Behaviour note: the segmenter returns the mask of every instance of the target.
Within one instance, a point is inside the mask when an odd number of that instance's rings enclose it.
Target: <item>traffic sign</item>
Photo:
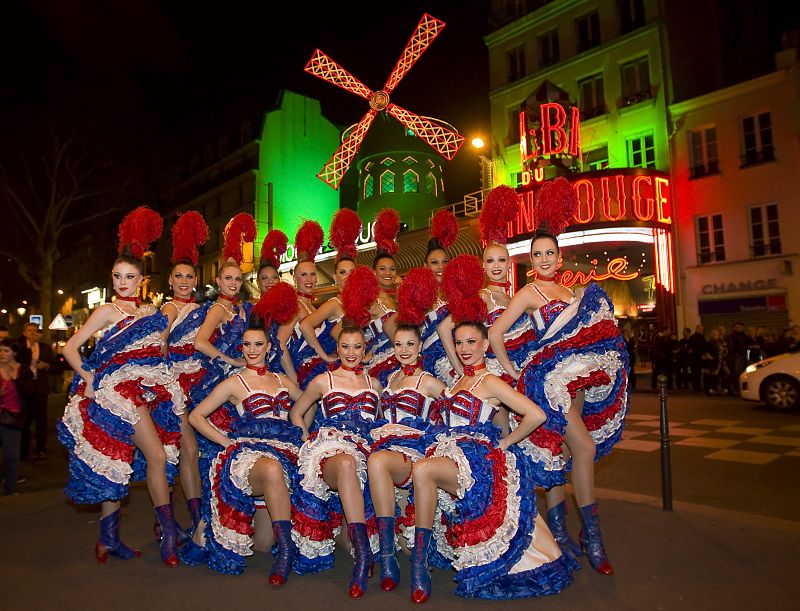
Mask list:
[[[51,330],[60,330],[64,331],[68,329],[68,326],[64,318],[61,313],[58,313],[50,324],[48,328]]]

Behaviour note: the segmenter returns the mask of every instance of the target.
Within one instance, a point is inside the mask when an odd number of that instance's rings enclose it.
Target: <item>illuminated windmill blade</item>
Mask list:
[[[385,110],[427,143],[448,160],[452,159],[458,151],[464,141],[464,137],[446,127],[419,116],[395,104],[390,104]]]
[[[401,56],[389,77],[383,89],[387,94],[391,92],[424,52],[444,27],[445,23],[426,13],[424,14],[407,44]]]
[[[377,113],[374,109],[370,109],[352,131],[344,140],[341,145],[317,175],[322,180],[337,190],[343,176],[347,171],[366,133],[369,129]]]
[[[323,52],[317,48],[312,56],[304,70],[309,73],[342,88],[368,100],[374,93],[367,87]]]

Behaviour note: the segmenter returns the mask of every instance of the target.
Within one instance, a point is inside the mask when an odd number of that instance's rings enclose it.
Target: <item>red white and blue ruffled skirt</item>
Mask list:
[[[342,527],[344,516],[338,493],[330,489],[323,479],[322,470],[326,460],[338,454],[347,454],[355,459],[357,475],[364,495],[366,525],[372,552],[377,553],[379,549],[376,518],[369,491],[367,475],[367,462],[371,446],[370,433],[376,423],[362,418],[349,416],[342,418],[323,418],[318,421],[318,428],[312,431],[310,438],[300,449],[298,461],[298,484],[293,491],[293,537],[298,549],[294,567],[298,574],[316,573],[332,568],[334,564],[335,538]]]
[[[219,453],[211,462],[208,475],[211,485],[211,500],[201,507],[206,524],[205,535],[209,567],[222,573],[239,574],[244,570],[246,556],[252,555],[253,517],[256,510],[257,499],[253,496],[248,480],[249,473],[258,460],[265,458],[277,460],[282,466],[287,487],[291,494],[297,483],[297,464],[299,449],[302,444],[300,429],[285,421],[275,418],[248,418],[233,421],[230,436],[234,443]]]
[[[529,346],[524,362],[525,367],[517,387],[544,410],[548,420],[519,445],[533,462],[535,482],[546,489],[565,483],[569,465],[563,454],[562,447],[567,424],[565,414],[578,391],[585,391],[582,419],[596,446],[596,460],[608,454],[620,439],[630,401],[629,374],[629,360],[625,342],[613,316],[613,304],[603,289],[593,283],[586,288],[580,301],[575,301],[560,312]]]
[[[434,523],[434,537],[438,553],[452,551],[452,567],[456,570],[456,596],[495,599],[524,598],[558,593],[571,582],[572,563],[562,553],[546,525],[537,512],[535,490],[530,463],[517,446],[505,451],[497,447],[500,430],[491,424],[450,428],[436,427],[426,435],[428,457],[447,457],[454,461],[458,470],[458,490],[455,497],[439,490],[439,508],[443,515],[442,524]]]

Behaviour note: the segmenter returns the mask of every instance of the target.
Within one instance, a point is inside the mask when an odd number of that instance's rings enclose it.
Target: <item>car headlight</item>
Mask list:
[[[753,373],[757,371],[759,369],[768,365],[770,363],[764,362],[757,362],[746,367],[745,372],[746,373]]]

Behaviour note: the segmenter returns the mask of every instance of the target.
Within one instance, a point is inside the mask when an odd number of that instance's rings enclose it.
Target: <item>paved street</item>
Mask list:
[[[756,603],[763,609],[791,608],[800,597],[797,580],[800,522],[794,472],[800,465],[800,415],[771,412],[740,400],[676,394],[670,397],[674,512],[662,512],[657,395],[637,392],[622,447],[598,465],[597,484],[607,548],[617,574],[605,578],[584,566],[563,594],[536,601],[494,602],[495,608],[582,609],[736,609]],[[0,498],[0,520],[3,543],[0,562],[4,585],[0,609],[136,609],[140,608],[247,609],[278,606],[345,608],[379,604],[383,609],[408,608],[408,561],[401,559],[403,582],[396,592],[382,593],[373,578],[365,600],[352,602],[346,596],[350,561],[340,553],[336,568],[328,574],[299,578],[294,575],[286,588],[273,592],[265,582],[271,559],[260,553],[250,559],[244,576],[221,576],[204,567],[169,569],[160,564],[157,545],[151,535],[152,517],[144,485],[135,485],[125,509],[123,532],[126,542],[143,550],[143,557],[127,562],[110,560],[108,565],[99,567],[92,556],[99,514],[94,508],[75,508],[66,502],[61,491],[65,477],[65,457],[53,435],[50,455],[44,463],[24,466],[23,475],[30,480],[20,486],[18,496]],[[449,572],[435,571],[433,608],[485,608],[487,602],[456,599]],[[51,396],[51,416],[54,421],[62,408],[57,397]],[[579,528],[574,510],[568,518],[575,535]],[[179,520],[188,521],[182,502],[178,507]]]

